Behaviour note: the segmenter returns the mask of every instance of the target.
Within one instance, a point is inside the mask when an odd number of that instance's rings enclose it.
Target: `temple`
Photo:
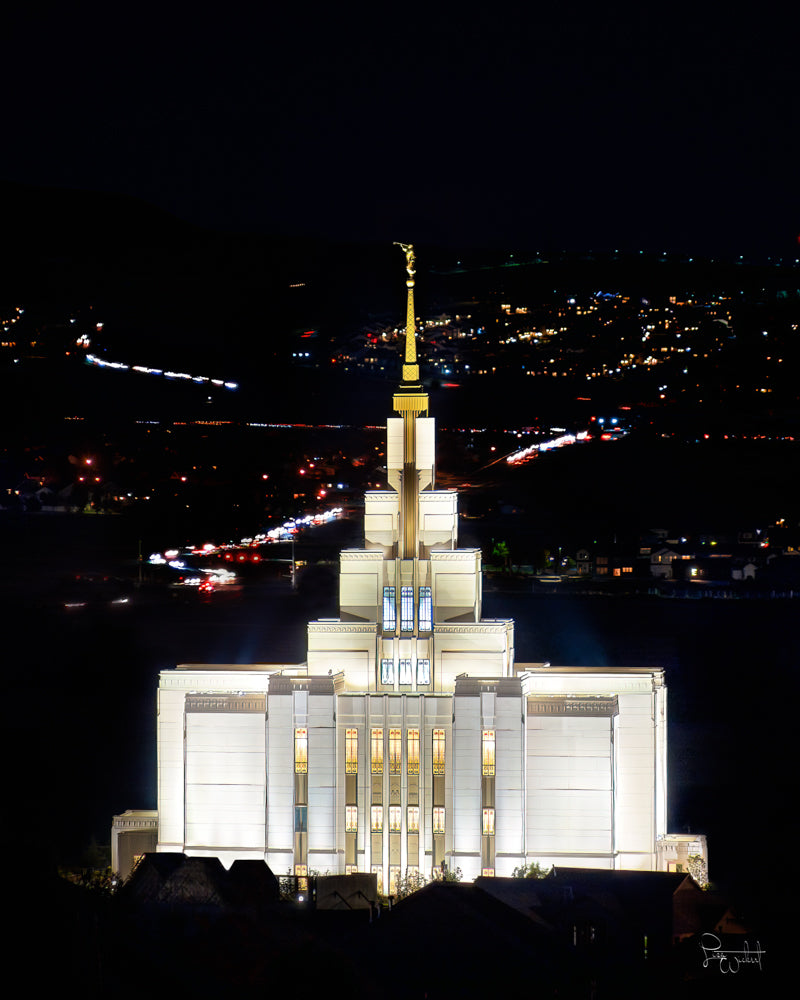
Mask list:
[[[235,859],[264,859],[276,874],[375,872],[380,889],[390,892],[406,871],[430,878],[443,870],[460,868],[466,880],[482,875],[508,875],[524,864],[639,870],[666,869],[666,690],[661,669],[556,667],[515,661],[513,621],[482,618],[481,551],[458,548],[457,493],[435,489],[435,428],[419,373],[415,336],[413,247],[401,244],[407,260],[407,324],[402,379],[393,397],[394,415],[387,420],[387,489],[365,494],[364,548],[340,553],[340,617],[309,623],[307,661],[301,664],[185,665],[161,672],[158,696],[158,779],[157,850],[220,858],[227,868]],[[115,839],[118,860],[137,814],[123,815]]]

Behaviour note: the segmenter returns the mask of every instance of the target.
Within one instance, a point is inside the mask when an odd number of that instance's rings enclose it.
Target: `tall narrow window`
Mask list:
[[[346,774],[357,774],[358,770],[358,734],[356,729],[349,727],[346,731]]]
[[[371,832],[376,833],[382,832],[383,828],[383,805],[371,805]]]
[[[389,829],[390,833],[401,833],[401,824],[402,810],[400,805],[389,805]]]
[[[381,865],[373,865],[371,870],[373,874],[377,876],[377,891],[380,896],[383,892],[383,869]]]
[[[383,774],[383,729],[377,728],[371,729],[371,774]]]
[[[413,587],[407,586],[401,587],[400,609],[401,627],[401,632],[411,632],[414,628],[414,594]]]
[[[384,631],[394,632],[396,628],[396,598],[395,587],[383,587],[383,627]]]
[[[394,683],[394,661],[390,658],[385,658],[381,660],[381,683],[383,684],[390,685]]]
[[[390,766],[389,771],[390,774],[400,774],[402,762],[402,741],[401,730],[393,728],[389,730],[389,762]]]
[[[430,587],[424,586],[419,588],[419,627],[420,631],[432,631],[432,592]]]
[[[485,776],[491,776],[495,774],[495,730],[483,730],[482,735],[482,774]]]
[[[346,832],[351,833],[357,832],[358,826],[358,810],[357,805],[346,805],[345,810],[345,828]]]
[[[407,807],[407,829],[409,834],[415,834],[419,833],[419,822],[420,810],[418,805],[411,805]]]
[[[483,835],[492,836],[495,834],[495,808],[483,808],[482,813],[482,831]]]
[[[419,774],[420,748],[420,732],[418,728],[407,729],[407,773],[411,775],[415,775]]]
[[[445,830],[445,808],[443,807],[437,806],[433,808],[433,834],[444,834]]]
[[[444,729],[433,729],[433,749],[432,758],[434,775],[443,775],[445,772],[445,733]]]
[[[402,685],[411,685],[413,682],[413,677],[412,660],[409,658],[405,658],[399,660],[399,683]]]
[[[430,659],[425,658],[417,660],[417,685],[426,685],[430,684]]]
[[[295,728],[295,773],[307,773],[308,769],[308,733],[307,728]]]

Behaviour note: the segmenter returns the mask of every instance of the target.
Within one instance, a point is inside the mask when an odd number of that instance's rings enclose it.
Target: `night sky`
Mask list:
[[[115,192],[139,197],[196,224],[218,228],[346,240],[405,240],[454,246],[674,250],[699,253],[797,256],[800,227],[797,14],[764,4],[737,10],[715,4],[547,5],[547,11],[499,2],[472,9],[468,4],[372,5],[366,13],[351,5],[223,5],[172,12],[163,5],[19,4],[2,26],[3,145],[0,178],[29,184]]]

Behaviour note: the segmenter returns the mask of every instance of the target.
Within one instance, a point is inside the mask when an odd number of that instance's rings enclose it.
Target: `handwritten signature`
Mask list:
[[[754,950],[750,946],[746,940],[743,948],[739,950],[723,949],[720,939],[712,933],[707,932],[702,935],[700,945],[704,955],[703,968],[707,968],[710,963],[718,962],[720,972],[724,974],[739,972],[742,965],[757,965],[759,970],[762,971],[762,956],[766,953],[757,940]]]

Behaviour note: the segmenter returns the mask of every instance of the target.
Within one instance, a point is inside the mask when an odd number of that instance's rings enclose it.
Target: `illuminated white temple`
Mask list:
[[[444,864],[471,879],[481,874],[509,875],[522,863],[650,870],[665,867],[657,843],[666,833],[666,692],[662,670],[558,667],[515,663],[513,621],[482,619],[481,551],[457,548],[457,494],[435,489],[435,434],[416,359],[414,311],[414,254],[404,245],[407,265],[408,306],[405,363],[387,426],[387,489],[366,494],[364,548],[340,553],[340,618],[309,623],[306,663],[243,666],[185,665],[161,673],[158,697],[158,850],[219,857],[226,866],[239,858],[263,858],[275,872],[375,872],[386,891],[406,869],[429,877]]]

